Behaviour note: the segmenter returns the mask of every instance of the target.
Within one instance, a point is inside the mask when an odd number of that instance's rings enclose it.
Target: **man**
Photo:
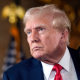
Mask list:
[[[31,55],[33,56],[33,57],[18,64],[6,71],[4,74],[3,80],[80,80],[80,65],[79,56],[78,52],[72,49],[67,47],[69,44],[69,37],[71,26],[70,22],[68,18],[64,12],[56,7],[55,5],[51,4],[52,5],[47,5],[39,7],[32,8],[27,11],[24,17],[24,22],[25,26],[24,31],[25,32],[27,36],[27,40],[29,44],[30,48]]]

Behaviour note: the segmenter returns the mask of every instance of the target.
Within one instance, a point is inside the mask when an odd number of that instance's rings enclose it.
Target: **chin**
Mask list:
[[[42,60],[40,59],[44,56],[40,54],[42,53],[32,53],[32,55],[35,59]]]

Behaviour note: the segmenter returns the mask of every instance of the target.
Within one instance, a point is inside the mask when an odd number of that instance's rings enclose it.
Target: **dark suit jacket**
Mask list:
[[[4,73],[3,80],[44,80],[44,77],[41,63],[40,61],[33,58],[30,58],[30,59],[22,61],[21,63],[17,64],[16,65],[5,72]],[[73,62],[75,67],[78,79],[79,80],[80,80],[80,61],[78,52],[70,48],[69,48]]]

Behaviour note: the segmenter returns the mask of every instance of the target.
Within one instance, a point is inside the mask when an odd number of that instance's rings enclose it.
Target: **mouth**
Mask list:
[[[37,47],[39,46],[32,48],[32,51],[37,51],[42,49],[42,47]]]

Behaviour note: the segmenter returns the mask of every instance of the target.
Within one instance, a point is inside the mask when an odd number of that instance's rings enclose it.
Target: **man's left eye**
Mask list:
[[[41,31],[45,29],[44,28],[40,28]]]
[[[38,31],[42,31],[46,29],[44,28],[39,27],[38,30]]]

